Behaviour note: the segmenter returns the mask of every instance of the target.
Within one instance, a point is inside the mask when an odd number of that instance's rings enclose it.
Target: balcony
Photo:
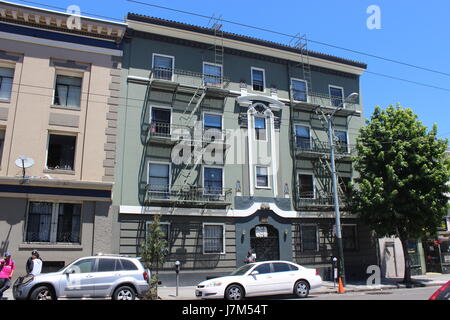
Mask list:
[[[296,157],[301,158],[315,158],[324,156],[329,157],[330,151],[330,146],[329,142],[321,141],[317,139],[305,138],[297,136],[295,138],[295,151]],[[350,144],[343,142],[335,142],[334,149],[336,158],[343,160],[350,160],[351,155],[350,148]]]
[[[301,194],[300,193],[300,197],[296,199],[296,205],[297,209],[302,210],[328,209],[332,209],[334,206],[334,200],[332,194],[323,194],[319,195],[309,192],[305,192]],[[344,209],[347,205],[347,201],[345,196],[339,194],[339,207]]]
[[[330,95],[321,93],[313,92],[308,92],[296,90],[292,90],[291,93],[294,100],[293,103],[296,108],[301,110],[308,111],[312,111],[318,106],[322,107],[322,111],[325,113],[331,113],[335,111],[343,102],[342,98],[335,97],[331,97]],[[339,110],[339,114],[345,116],[351,115],[360,116],[361,114],[360,107],[358,103],[345,102],[343,108]]]
[[[146,204],[149,205],[174,206],[199,207],[223,207],[231,205],[232,188],[209,188],[186,185],[181,186],[177,185],[168,186],[166,185],[155,185],[147,185],[146,190]]]

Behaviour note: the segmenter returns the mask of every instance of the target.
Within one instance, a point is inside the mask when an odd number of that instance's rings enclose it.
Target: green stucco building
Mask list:
[[[129,13],[127,19],[129,28],[125,37],[117,131],[116,168],[113,202],[117,215],[113,229],[113,247],[120,254],[139,255],[140,244],[145,238],[147,226],[154,214],[161,214],[162,225],[168,241],[169,254],[164,269],[169,273],[177,259],[181,262],[183,272],[204,277],[228,272],[241,265],[249,249],[254,251],[258,260],[284,259],[320,269],[324,278],[329,278],[332,258],[337,254],[334,242],[335,227],[332,195],[328,134],[322,115],[340,108],[334,122],[341,213],[347,277],[363,277],[368,265],[377,264],[376,247],[368,228],[347,212],[345,204],[345,192],[354,175],[351,159],[358,130],[363,124],[359,78],[366,68],[366,64],[307,50],[301,38],[294,47],[225,32],[216,23],[211,29]],[[348,102],[344,99],[352,93],[359,93],[358,101]]]

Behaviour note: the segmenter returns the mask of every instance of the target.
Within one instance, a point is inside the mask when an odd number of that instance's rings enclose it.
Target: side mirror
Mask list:
[[[255,270],[250,273],[251,276],[255,276],[259,274],[259,272]]]
[[[64,273],[64,274],[69,275],[70,274],[74,274],[75,272],[75,270],[71,268],[69,268],[65,270]]]

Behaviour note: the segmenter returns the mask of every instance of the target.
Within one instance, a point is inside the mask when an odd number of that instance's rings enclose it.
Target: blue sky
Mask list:
[[[402,1],[382,0],[322,0],[306,1],[302,0],[254,1],[230,0],[222,1],[139,0],[140,1],[206,15],[220,15],[225,19],[293,35],[298,33],[305,34],[310,39],[376,55],[443,72],[450,74],[448,30],[450,30],[450,0],[421,1],[417,0]],[[366,73],[361,77],[362,95],[366,117],[370,117],[376,104],[383,108],[391,104],[399,103],[404,106],[412,108],[426,126],[431,127],[435,122],[438,126],[438,135],[442,138],[450,138],[450,76],[434,73],[380,60],[370,57],[321,45],[310,43],[309,49],[363,62],[368,64],[368,71],[385,74],[448,89],[447,91],[386,78]],[[208,20],[190,15],[168,11],[122,0],[33,0],[35,2],[64,8],[73,4],[80,6],[82,14],[93,13],[122,20],[128,11],[204,26],[208,26]],[[224,30],[282,43],[289,43],[290,38],[224,23]],[[369,30],[365,24],[370,15],[366,11],[371,4],[380,7],[381,29]],[[10,0],[14,2],[31,5],[25,1]]]

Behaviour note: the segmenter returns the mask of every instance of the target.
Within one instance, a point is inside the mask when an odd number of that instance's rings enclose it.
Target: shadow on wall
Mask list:
[[[18,230],[13,230],[16,225],[20,224],[25,221],[27,206],[27,199],[7,198],[3,198],[1,201],[0,222],[2,222],[3,226],[0,226],[1,230],[0,241],[1,239],[0,249],[2,253],[10,250],[9,246],[11,242],[11,235],[19,231]],[[24,230],[20,230],[23,235]]]

